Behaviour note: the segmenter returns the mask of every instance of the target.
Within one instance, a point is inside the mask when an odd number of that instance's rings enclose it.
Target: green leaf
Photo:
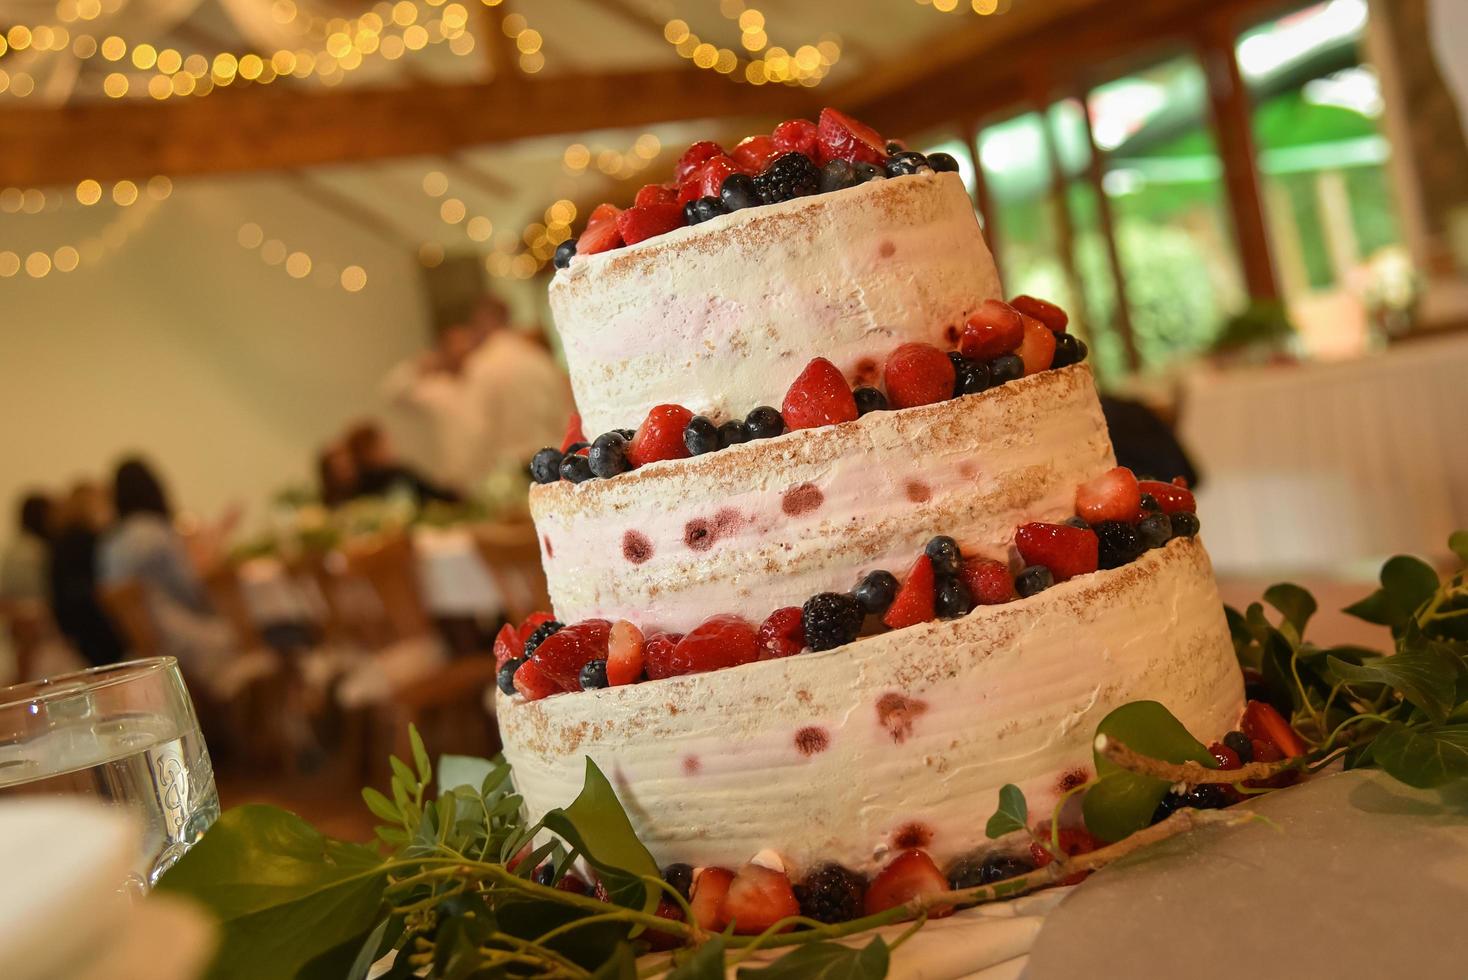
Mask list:
[[[380,921],[386,876],[384,861],[369,848],[328,839],[295,815],[270,806],[252,805],[227,810],[201,840],[162,877],[157,889],[195,899],[214,915],[222,926],[222,942],[208,976],[212,980],[258,980],[294,977],[308,962],[353,940],[362,942]]]
[[[446,754],[439,757],[437,777],[437,789],[440,794],[461,786],[480,788],[485,781],[498,770],[495,763],[490,760],[476,757]]]
[[[410,724],[408,730],[411,752],[418,774],[420,782],[424,784],[432,784],[432,766],[420,734],[415,725]]]
[[[637,980],[638,972],[635,953],[628,943],[623,942],[618,944],[613,953],[592,975],[592,980]]]
[[[722,936],[715,935],[698,947],[693,953],[666,976],[663,980],[724,980],[726,974],[725,965],[725,944]]]
[[[1406,629],[1416,612],[1439,588],[1438,576],[1431,566],[1417,558],[1409,556],[1395,556],[1384,564],[1380,573],[1381,589],[1344,610],[1349,614],[1370,622],[1391,627],[1394,634],[1399,634]]]
[[[1293,583],[1279,583],[1266,590],[1263,599],[1281,613],[1287,622],[1294,626],[1297,635],[1303,636],[1306,625],[1318,608],[1315,600],[1309,591]]]
[[[1329,669],[1340,680],[1349,683],[1384,684],[1400,692],[1405,699],[1421,709],[1435,722],[1443,721],[1454,706],[1458,674],[1457,665],[1434,648],[1425,647],[1371,660],[1355,665],[1333,656],[1328,659]]]
[[[345,980],[366,980],[372,965],[386,953],[382,948],[383,941],[394,920],[385,916],[378,925],[361,943],[359,950],[346,975]],[[397,926],[401,931],[401,920]]]
[[[389,756],[389,763],[395,779],[400,781],[405,791],[410,794],[420,783],[416,774],[406,763],[394,756]]]
[[[1389,774],[1404,783],[1419,788],[1433,788],[1455,780],[1468,778],[1468,725],[1459,725],[1412,728],[1393,721],[1371,743],[1371,758]]]
[[[1379,589],[1368,596],[1346,607],[1343,612],[1354,617],[1375,625],[1392,626],[1394,613],[1392,605],[1385,590]]]
[[[1448,541],[1449,548],[1464,564],[1468,566],[1468,530],[1458,530],[1451,534]]]
[[[661,876],[657,864],[637,836],[610,783],[591,758],[587,757],[583,790],[567,808],[550,810],[543,819],[544,825],[581,853],[597,871],[612,901],[616,904],[652,912],[659,901],[659,890],[649,886],[642,878]]]
[[[829,942],[820,942],[798,947],[764,968],[740,968],[738,978],[764,978],[768,980],[880,980],[887,975],[890,959],[888,947],[882,937],[877,936],[865,947],[857,949]]]
[[[1125,771],[1096,751],[1094,756],[1099,782],[1087,791],[1083,804],[1083,812],[1087,830],[1106,841],[1116,841],[1149,825],[1153,813],[1170,786],[1167,781]],[[1134,751],[1151,758],[1174,763],[1193,761],[1211,768],[1217,768],[1217,761],[1161,703],[1154,701],[1139,701],[1122,705],[1107,715],[1097,727],[1096,735],[1121,742]]]
[[[1118,841],[1149,825],[1158,805],[1169,790],[1170,784],[1164,781],[1125,771],[1115,771],[1099,778],[1086,792],[1083,802],[1083,816],[1086,829],[1095,836],[1108,842]]]
[[[992,839],[1017,830],[1025,830],[1028,826],[1027,803],[1021,790],[1013,784],[1006,784],[999,790],[999,807],[986,823],[986,835]]]
[[[402,823],[402,816],[397,807],[380,792],[372,788],[368,787],[362,789],[362,797],[371,813],[381,819],[396,824]]]

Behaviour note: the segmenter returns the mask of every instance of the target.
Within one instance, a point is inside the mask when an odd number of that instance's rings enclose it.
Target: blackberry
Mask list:
[[[752,410],[745,418],[745,424],[751,440],[755,440],[775,437],[783,433],[785,428],[784,420],[779,411],[771,406],[761,406]]]
[[[935,593],[935,610],[940,619],[955,619],[966,615],[974,608],[974,602],[969,590],[962,580],[955,576],[944,576],[939,579]]]
[[[885,395],[878,389],[868,386],[864,386],[854,389],[853,394],[859,415],[865,415],[872,412],[888,410],[888,405]]]
[[[674,863],[663,869],[662,874],[663,880],[675,889],[685,901],[689,901],[693,877],[693,868],[685,863]]]
[[[607,674],[607,661],[603,659],[593,659],[584,665],[579,674],[579,682],[582,690],[589,690],[605,688],[609,685]]]
[[[1149,550],[1165,546],[1172,535],[1172,525],[1167,514],[1161,513],[1152,513],[1139,522],[1135,528],[1144,547]]]
[[[1079,363],[1085,358],[1086,350],[1084,343],[1074,336],[1068,333],[1060,333],[1056,335],[1056,348],[1051,367],[1060,368]]]
[[[896,152],[888,158],[886,165],[886,172],[889,177],[894,177],[915,174],[924,169],[931,169],[928,160],[923,154],[913,151]]]
[[[956,576],[959,572],[962,554],[956,541],[950,536],[940,535],[932,538],[927,542],[924,551],[932,563],[935,574],[939,576]]]
[[[683,435],[684,444],[691,454],[696,456],[716,451],[720,447],[718,428],[711,420],[703,416],[694,416],[685,427]]]
[[[1183,805],[1183,796],[1169,790],[1155,808],[1150,822],[1154,824],[1158,823],[1170,816],[1173,812]]]
[[[552,447],[545,447],[536,452],[531,461],[531,475],[537,484],[549,484],[559,481],[562,456],[560,451]]]
[[[628,471],[633,467],[627,457],[628,441],[619,433],[615,431],[601,434],[594,440],[587,457],[589,467],[593,475],[600,478],[609,478]]]
[[[991,384],[996,386],[1019,379],[1024,374],[1024,365],[1021,358],[1013,354],[1006,354],[994,359],[990,364]]]
[[[1200,522],[1196,514],[1189,512],[1178,512],[1170,515],[1170,519],[1173,536],[1178,537],[1194,537],[1200,531]]]
[[[820,173],[814,163],[806,156],[797,152],[789,152],[777,157],[762,173],[753,179],[761,201],[767,205],[817,193],[819,189]]]
[[[803,916],[828,924],[845,922],[861,917],[867,882],[854,872],[834,864],[826,864],[813,871],[793,889]]]
[[[552,620],[538,625],[527,638],[524,645],[523,658],[528,659],[538,647],[538,646],[565,626],[559,621]]]
[[[560,474],[561,478],[577,484],[592,479],[593,475],[587,457],[573,453],[565,456],[560,465]]]
[[[821,169],[818,187],[820,193],[826,193],[847,188],[857,183],[855,172],[851,163],[845,160],[835,159],[825,164]]]
[[[886,175],[882,168],[873,164],[864,162],[858,162],[853,165],[853,172],[856,184],[862,184],[875,179],[884,179]]]
[[[1016,578],[1015,583],[1016,591],[1020,597],[1025,598],[1032,596],[1049,588],[1055,584],[1053,575],[1049,569],[1040,565],[1033,565],[1022,570]]]
[[[741,172],[726,177],[720,189],[720,198],[726,210],[731,212],[762,204],[759,191],[752,177]]]
[[[977,887],[986,883],[982,878],[983,861],[974,856],[959,858],[947,871],[946,876],[950,887],[955,890],[959,890]]]
[[[554,253],[553,260],[554,267],[558,269],[565,269],[577,252],[577,244],[575,239],[568,239],[558,245]]]
[[[1238,756],[1241,762],[1247,764],[1253,761],[1253,747],[1251,739],[1241,731],[1231,731],[1222,738],[1223,744],[1233,750]]]
[[[826,592],[812,597],[804,603],[802,612],[808,646],[813,650],[820,651],[836,648],[855,640],[860,631],[864,616],[862,608],[854,597],[848,594]]]
[[[1228,806],[1230,801],[1227,788],[1220,784],[1209,783],[1196,786],[1185,795],[1181,805],[1198,809],[1218,809]]]
[[[1110,569],[1120,567],[1134,560],[1144,552],[1146,547],[1137,529],[1128,524],[1118,521],[1102,521],[1093,526],[1093,530],[1099,538],[1098,555],[1098,566],[1102,569]]]
[[[959,172],[959,162],[950,154],[943,152],[936,152],[927,155],[927,161],[930,167],[936,172]]]
[[[508,696],[513,696],[516,692],[513,682],[515,673],[522,664],[526,661],[527,657],[519,657],[507,660],[501,667],[497,675],[497,684],[500,690]]]
[[[717,431],[719,448],[725,448],[749,441],[750,436],[744,422],[737,420],[731,420],[722,424]]]
[[[864,576],[853,592],[854,597],[865,612],[876,615],[885,612],[895,598],[899,587],[897,579],[891,572],[884,570],[875,570]]]

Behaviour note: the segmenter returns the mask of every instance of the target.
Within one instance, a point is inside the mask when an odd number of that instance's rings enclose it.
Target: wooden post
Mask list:
[[[1095,140],[1089,101],[1089,89],[1079,94],[1083,110],[1083,118],[1088,145],[1090,149],[1088,175],[1092,188],[1097,197],[1100,226],[1106,246],[1108,261],[1113,277],[1116,303],[1113,324],[1121,338],[1129,369],[1134,372],[1140,370],[1141,360],[1136,344],[1130,313],[1130,306],[1125,273],[1116,236],[1114,217],[1104,185],[1104,164],[1100,149]]]
[[[1032,107],[1038,116],[1046,160],[1051,176],[1051,201],[1056,229],[1059,239],[1057,250],[1060,263],[1071,297],[1072,317],[1079,320],[1089,333],[1092,324],[1085,298],[1084,289],[1075,261],[1075,226],[1068,199],[1068,179],[1063,170],[1048,112],[1051,88],[1046,84],[1035,89]]]
[[[974,170],[974,187],[971,197],[982,219],[983,233],[997,269],[1002,273],[1001,248],[997,212],[983,169],[979,145],[979,128],[975,122],[967,118],[957,126],[967,148]]]

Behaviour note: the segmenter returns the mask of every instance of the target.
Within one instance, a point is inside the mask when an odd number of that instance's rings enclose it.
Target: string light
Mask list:
[[[257,253],[265,264],[272,267],[282,267],[287,276],[296,280],[311,278],[323,286],[337,286],[349,293],[356,293],[365,288],[368,280],[367,271],[360,265],[348,265],[338,273],[333,265],[316,262],[309,253],[300,249],[291,250],[280,238],[267,238],[264,229],[257,222],[246,222],[237,229],[236,242],[243,249]]]
[[[974,13],[985,16],[1005,12],[1009,5],[1009,0],[969,0],[965,3],[961,0],[914,0],[919,6],[930,6],[935,10],[941,13],[951,13],[964,9],[970,10]]]
[[[24,273],[28,278],[43,279],[54,273],[71,273],[86,264],[95,265],[124,246],[128,239],[147,223],[156,209],[167,196],[150,193],[134,207],[119,208],[115,217],[104,224],[95,235],[84,238],[76,244],[63,244],[49,251],[34,250],[24,254],[9,250],[0,250],[0,278],[12,278]],[[81,185],[97,185],[100,200],[100,186],[94,181],[83,181]],[[50,195],[50,199],[60,200],[60,195]],[[159,186],[150,181],[149,188]]]
[[[720,11],[725,18],[737,22],[741,32],[740,46],[751,55],[761,54],[746,61],[730,48],[718,47],[699,38],[686,21],[674,17],[664,24],[664,39],[682,56],[700,68],[714,71],[729,77],[734,81],[754,84],[779,83],[812,87],[820,84],[841,56],[841,41],[836,35],[825,35],[815,44],[803,44],[791,52],[780,46],[769,46],[766,17],[762,12],[740,0],[721,0]]]

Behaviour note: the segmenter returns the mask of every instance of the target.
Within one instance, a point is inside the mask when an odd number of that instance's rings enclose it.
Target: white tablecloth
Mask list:
[[[1326,571],[1334,573],[1373,570],[1382,558],[1400,552],[1445,557],[1447,535],[1468,523],[1468,336],[1416,341],[1364,359],[1341,363],[1259,368],[1198,375],[1190,380],[1183,395],[1180,435],[1199,465],[1202,483],[1198,497],[1205,538],[1217,569],[1226,574]]]
[[[294,574],[280,561],[274,557],[264,556],[247,560],[238,567],[237,573],[242,596],[252,621],[261,626],[283,623],[320,622],[324,614],[324,601],[314,581]]]
[[[413,546],[417,558],[419,579],[429,611],[435,616],[450,617],[494,616],[502,610],[503,603],[496,585],[479,554],[471,532],[463,528],[442,528],[420,527],[413,531]]]

